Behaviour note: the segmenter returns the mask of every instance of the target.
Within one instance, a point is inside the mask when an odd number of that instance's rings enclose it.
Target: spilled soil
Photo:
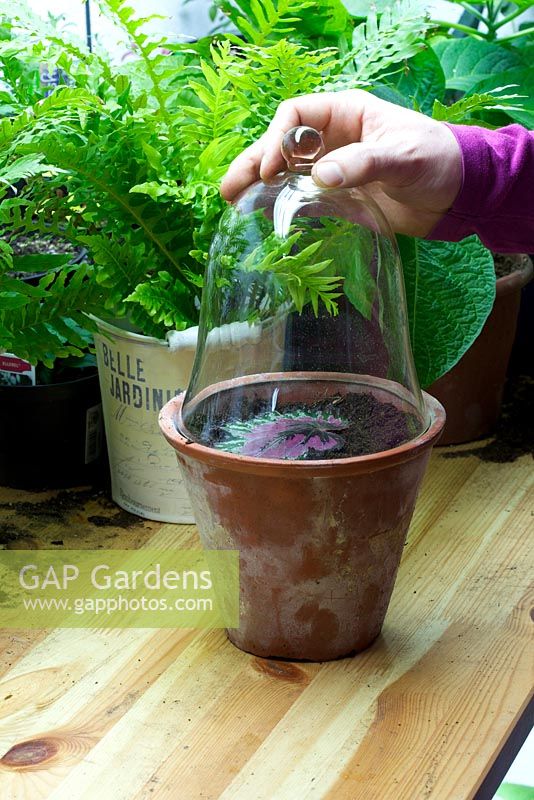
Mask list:
[[[138,546],[145,529],[150,531],[150,523],[145,520],[118,507],[102,489],[84,488],[77,490],[23,493],[13,490],[13,500],[0,502],[0,547],[71,547],[108,547],[111,539],[121,538],[121,547]],[[128,540],[131,534],[131,546]]]

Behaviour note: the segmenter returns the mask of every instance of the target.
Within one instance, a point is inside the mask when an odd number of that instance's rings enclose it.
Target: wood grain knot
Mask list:
[[[257,658],[252,659],[253,668],[260,673],[292,683],[307,683],[309,679],[307,673],[292,663],[276,660]]]
[[[530,616],[532,621],[534,622],[534,607],[530,609]]]
[[[0,760],[0,773],[8,771],[25,772],[37,771],[50,768],[59,765],[63,767],[79,763],[95,745],[98,739],[91,732],[74,730],[57,730],[52,732],[44,732],[37,738],[14,745]],[[3,800],[3,796],[0,790],[0,798]]]
[[[58,750],[57,742],[45,739],[37,739],[20,743],[13,746],[0,760],[0,764],[6,767],[15,768],[20,768],[32,766],[48,761],[54,757]]]

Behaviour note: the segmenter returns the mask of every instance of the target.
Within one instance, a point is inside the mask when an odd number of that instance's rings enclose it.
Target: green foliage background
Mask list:
[[[132,57],[115,66],[104,52],[89,53],[83,43],[34,15],[25,4],[0,2],[0,199],[0,218],[4,239],[0,239],[0,348],[50,365],[55,358],[83,354],[92,325],[89,315],[128,318],[146,334],[163,337],[166,331],[196,325],[207,252],[224,205],[218,185],[233,157],[262,133],[282,99],[325,89],[359,87],[441,119],[498,126],[515,119],[529,125],[534,121],[527,98],[517,97],[532,85],[530,37],[504,45],[478,38],[452,39],[430,21],[418,0],[378,4],[378,12],[352,0],[216,0],[240,35],[224,32],[185,46],[146,33],[147,19],[137,19],[125,0],[99,0],[100,9],[121,28]],[[492,305],[493,272],[491,256],[476,239],[464,247],[413,241],[403,246],[414,350],[421,380],[425,385],[455,363],[478,333]],[[7,274],[18,265],[6,240],[31,231],[56,234],[88,249],[91,262],[77,266],[55,264],[35,288]],[[40,62],[59,69],[62,83],[47,97],[37,76]],[[440,329],[429,324],[436,314],[446,313],[447,325]],[[505,68],[505,83],[521,87],[503,89],[498,71]],[[455,280],[446,280],[454,259]]]

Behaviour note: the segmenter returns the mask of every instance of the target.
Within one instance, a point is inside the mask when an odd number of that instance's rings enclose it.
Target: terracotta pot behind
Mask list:
[[[490,433],[499,416],[507,369],[514,340],[521,298],[521,289],[532,277],[533,272],[532,261],[526,256],[517,256],[519,270],[497,280],[494,306],[479,336],[455,367],[428,388],[428,392],[439,400],[446,409],[447,419],[440,445],[457,444],[474,440]]]
[[[260,656],[320,661],[332,659],[364,649],[378,636],[387,610],[420,483],[434,442],[438,438],[444,423],[444,411],[435,399],[425,396],[431,422],[429,429],[410,443],[374,455],[344,459],[300,462],[244,457],[189,442],[175,430],[183,402],[183,394],[167,403],[159,417],[162,431],[175,450],[185,478],[204,547],[208,549],[237,549],[240,553],[240,628],[227,631],[230,639],[237,647]]]

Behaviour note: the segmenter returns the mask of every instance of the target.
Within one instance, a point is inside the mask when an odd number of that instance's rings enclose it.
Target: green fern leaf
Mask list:
[[[92,324],[86,314],[100,313],[105,304],[105,292],[92,278],[90,265],[83,264],[75,268],[69,267],[54,275],[45,277],[36,288],[5,275],[0,276],[0,297],[10,293],[20,296],[19,305],[0,303],[0,348],[13,352],[33,363],[42,362],[51,367],[55,357],[81,356],[88,340],[80,331],[81,327],[90,328]]]
[[[120,307],[122,299],[131,293],[146,274],[145,260],[146,256],[144,244],[133,246],[129,243],[119,243],[111,236],[93,235],[80,237],[80,242],[88,247],[96,266],[94,274],[97,282],[108,291],[107,306]]]
[[[19,181],[25,181],[38,175],[46,173],[56,174],[61,171],[43,162],[43,156],[38,154],[31,154],[29,155],[20,157],[10,163],[0,167],[0,183],[7,187],[13,188]]]
[[[397,69],[400,62],[413,56],[424,47],[424,35],[430,24],[424,5],[418,0],[398,0],[384,10],[380,17],[371,5],[366,21],[355,28],[353,35],[352,48],[345,58],[344,64],[353,63],[355,72],[353,77],[349,75],[341,76],[337,83],[340,88],[351,82],[364,85],[382,78],[391,73],[392,69]]]
[[[8,243],[2,238],[0,238],[0,275],[13,269],[13,253],[12,249]]]
[[[57,118],[60,113],[73,115],[74,111],[81,109],[89,109],[97,107],[103,102],[85,89],[62,87],[55,90],[47,97],[41,100],[12,119],[1,119],[0,124],[0,149],[5,149],[19,135],[27,129],[31,129],[41,120],[48,119],[57,125]]]
[[[154,323],[178,330],[182,330],[195,324],[196,316],[189,292],[182,282],[173,278],[167,271],[161,271],[154,279],[148,282],[138,284],[130,296],[126,298],[126,302],[139,304],[150,317]]]
[[[335,301],[341,294],[340,290],[343,280],[342,276],[330,276],[322,274],[332,263],[331,259],[315,262],[314,257],[322,245],[322,241],[316,241],[292,255],[291,252],[301,237],[302,233],[298,231],[283,239],[272,233],[240,263],[239,268],[244,272],[271,272],[288,292],[299,314],[307,302],[311,303],[315,315],[318,315],[319,301],[323,302],[330,313],[337,314],[337,305]]]
[[[523,106],[511,102],[524,96],[519,94],[499,94],[512,86],[503,86],[486,93],[469,95],[448,106],[435,99],[431,115],[435,119],[455,123],[469,124],[469,122],[480,124],[480,120],[471,117],[479,112],[486,110],[521,111]]]

